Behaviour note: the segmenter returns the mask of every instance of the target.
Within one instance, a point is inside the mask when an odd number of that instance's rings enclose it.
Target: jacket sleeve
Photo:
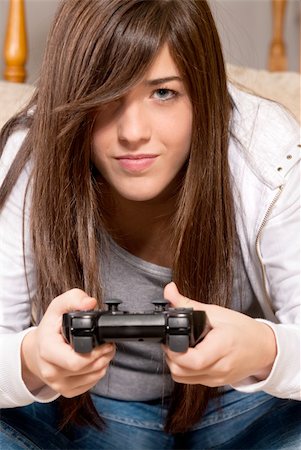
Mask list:
[[[300,335],[300,161],[295,163],[286,175],[286,182],[263,230],[259,246],[261,261],[263,265],[267,295],[272,305],[277,324],[267,320],[261,320],[273,329],[276,338],[277,348],[277,356],[270,374],[267,379],[259,381],[251,377],[233,385],[235,389],[245,392],[255,392],[261,390],[277,397],[301,400],[301,381],[300,344],[301,340]]]
[[[30,300],[34,294],[36,287],[34,262],[30,242],[28,200],[25,207],[24,226],[24,246],[23,242],[23,209],[26,189],[29,180],[30,168],[29,163],[23,170],[19,178],[0,213],[0,408],[22,406],[29,404],[35,401],[46,402],[58,397],[50,388],[46,387],[33,394],[26,387],[23,381],[21,370],[20,350],[23,338],[30,329],[31,304]],[[0,160],[0,184],[2,184],[11,164],[21,145],[26,135],[26,130],[15,132],[9,137]]]

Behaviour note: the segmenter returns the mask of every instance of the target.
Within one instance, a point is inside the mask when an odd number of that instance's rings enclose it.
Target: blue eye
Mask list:
[[[165,88],[159,88],[153,92],[153,96],[159,100],[161,101],[165,101],[170,100],[176,97],[177,96],[177,92],[173,90]]]

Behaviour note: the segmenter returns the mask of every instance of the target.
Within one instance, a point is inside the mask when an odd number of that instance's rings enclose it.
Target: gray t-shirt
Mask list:
[[[135,401],[147,401],[156,400],[170,395],[173,385],[169,370],[164,360],[164,353],[159,343],[143,342],[132,342],[118,343],[116,355],[110,365],[105,377],[100,380],[93,390],[95,394],[122,400]],[[172,274],[170,269],[147,262],[129,253],[111,240],[108,254],[106,258],[102,257],[102,277],[104,285],[104,299],[116,298],[123,301],[118,309],[133,312],[141,312],[153,310],[152,300],[163,299],[163,287],[172,280]],[[255,299],[240,257],[237,257],[236,279],[234,281],[233,309],[245,312],[254,317],[263,317]],[[238,289],[238,285],[243,286],[243,293]]]

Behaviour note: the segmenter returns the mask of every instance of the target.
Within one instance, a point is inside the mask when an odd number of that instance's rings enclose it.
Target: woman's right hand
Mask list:
[[[90,310],[95,308],[96,300],[90,297],[83,291],[79,289],[72,289],[54,299],[49,306],[38,327],[34,329],[24,337],[21,348],[22,376],[27,388],[32,392],[36,391],[47,385],[65,397],[72,397],[77,396],[89,390],[105,375],[110,362],[115,354],[115,346],[111,343],[107,343],[94,348],[92,352],[85,354],[76,353],[65,340],[61,332],[62,314],[76,310]]]

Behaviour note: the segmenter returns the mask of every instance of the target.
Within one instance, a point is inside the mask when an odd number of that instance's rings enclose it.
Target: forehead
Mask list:
[[[168,45],[164,43],[164,45],[159,51],[153,62],[145,74],[144,79],[150,79],[165,78],[169,76],[179,76],[179,71],[171,55]]]

